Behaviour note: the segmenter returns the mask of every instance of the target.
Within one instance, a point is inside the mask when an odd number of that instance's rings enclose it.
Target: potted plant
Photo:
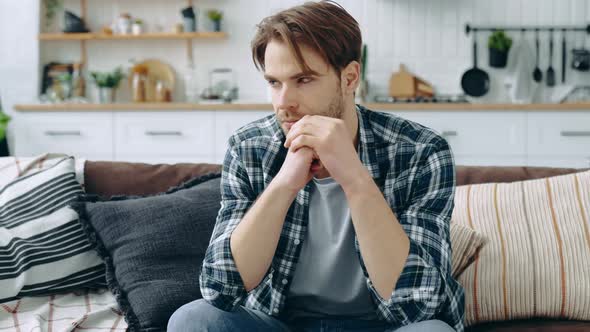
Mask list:
[[[132,28],[132,34],[135,35],[139,35],[143,33],[143,20],[141,19],[136,19],[133,21]]]
[[[512,39],[506,35],[503,30],[499,30],[492,33],[488,39],[489,57],[489,63],[491,67],[502,68],[506,67],[508,54],[512,44]]]
[[[2,111],[2,105],[0,100],[0,157],[9,156],[9,152],[6,135],[8,125],[9,121],[10,123],[11,117],[6,114]]]
[[[46,31],[53,31],[58,29],[54,26],[55,22],[55,18],[57,13],[62,7],[62,0],[47,0],[43,1],[45,12],[45,27]]]
[[[91,75],[95,83],[99,89],[99,99],[100,103],[114,103],[115,99],[115,94],[116,90],[124,76],[122,69],[119,67],[112,72],[91,72]]]
[[[213,9],[206,12],[209,19],[213,22],[213,30],[217,32],[222,30],[221,29],[221,21],[223,17],[223,13],[222,12],[218,10]]]

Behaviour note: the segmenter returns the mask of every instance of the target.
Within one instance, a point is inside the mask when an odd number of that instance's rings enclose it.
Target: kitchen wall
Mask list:
[[[403,62],[410,70],[433,84],[439,93],[461,93],[460,82],[461,74],[472,65],[471,54],[471,37],[464,34],[464,24],[507,25],[587,24],[590,20],[590,0],[363,0],[339,0],[359,22],[364,38],[369,48],[368,75],[373,95],[386,93],[390,74]],[[14,102],[32,102],[38,85],[39,66],[50,61],[76,61],[80,53],[79,42],[45,42],[38,46],[36,35],[39,15],[43,16],[37,0],[24,0],[16,1],[0,0],[1,26],[1,69],[6,92]],[[301,2],[293,0],[197,0],[194,5],[203,12],[209,8],[220,8],[225,12],[224,28],[229,34],[228,40],[194,40],[194,56],[202,75],[202,85],[206,84],[206,72],[213,67],[228,66],[236,69],[241,100],[266,101],[266,85],[260,74],[255,69],[250,56],[249,43],[255,31],[255,25],[264,17],[279,10]],[[186,45],[184,41],[96,41],[88,43],[89,67],[92,71],[110,69],[118,65],[127,65],[130,59],[159,58],[173,65],[180,78],[186,65]],[[110,22],[123,11],[145,20],[150,31],[158,24],[169,30],[173,24],[179,22],[179,10],[187,4],[185,0],[152,0],[132,1],[102,0],[88,2],[89,24],[92,30],[99,30],[101,26]],[[492,75],[492,92],[478,102],[504,101],[502,82],[504,71],[487,67],[486,32],[479,35],[479,63]],[[567,35],[569,45],[585,43],[590,48],[590,37],[580,33]],[[572,84],[590,81],[590,75],[569,71],[568,82]],[[547,35],[542,32],[541,69],[546,70],[548,48]],[[65,0],[65,6],[75,12],[79,12],[79,0]],[[560,78],[559,53],[556,46],[554,64]],[[183,84],[181,80],[175,95],[176,101],[182,98]],[[205,28],[206,19],[201,15],[198,28]],[[513,34],[516,44],[521,39]],[[532,43],[532,35],[527,35],[527,40]]]

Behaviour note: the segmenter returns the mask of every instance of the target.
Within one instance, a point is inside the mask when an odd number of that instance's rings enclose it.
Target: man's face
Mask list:
[[[332,67],[321,58],[321,56],[308,47],[300,45],[303,58],[313,72],[304,73],[300,67],[295,57],[291,52],[286,44],[280,41],[272,40],[267,46],[265,54],[265,78],[268,82],[271,90],[273,109],[285,135],[294,123],[306,115],[319,115],[342,119],[344,108],[344,103],[340,77]]]

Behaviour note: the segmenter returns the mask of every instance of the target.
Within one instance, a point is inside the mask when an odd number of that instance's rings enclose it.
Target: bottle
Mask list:
[[[143,65],[136,65],[132,70],[132,88],[133,102],[145,102],[146,100],[147,85],[148,77],[148,68]]]
[[[191,103],[198,102],[199,91],[198,82],[198,77],[196,68],[193,61],[190,61],[185,71],[184,77],[185,81],[185,95],[187,103]]]
[[[74,99],[79,98],[85,98],[86,94],[86,83],[82,71],[82,63],[74,63],[73,67],[72,82],[72,96]]]

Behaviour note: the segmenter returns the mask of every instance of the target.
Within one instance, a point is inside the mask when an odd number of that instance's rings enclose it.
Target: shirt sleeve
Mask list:
[[[447,299],[447,290],[448,282],[452,282],[450,273],[451,269],[451,250],[449,234],[449,225],[454,205],[455,171],[452,154],[448,144],[443,140],[439,145],[428,145],[416,153],[416,160],[408,178],[408,201],[407,208],[397,214],[398,220],[409,237],[410,243],[408,257],[390,298],[386,299],[381,297],[370,280],[367,281],[370,289],[378,303],[378,309],[388,321],[406,325],[417,322],[432,319],[439,313]]]
[[[222,169],[221,186],[221,206],[212,235],[202,266],[199,280],[201,293],[204,299],[216,307],[226,311],[231,311],[244,302],[247,294],[243,281],[236,266],[230,247],[230,236],[252,204],[255,199],[246,170],[235,146],[230,139],[230,147],[226,153]]]

